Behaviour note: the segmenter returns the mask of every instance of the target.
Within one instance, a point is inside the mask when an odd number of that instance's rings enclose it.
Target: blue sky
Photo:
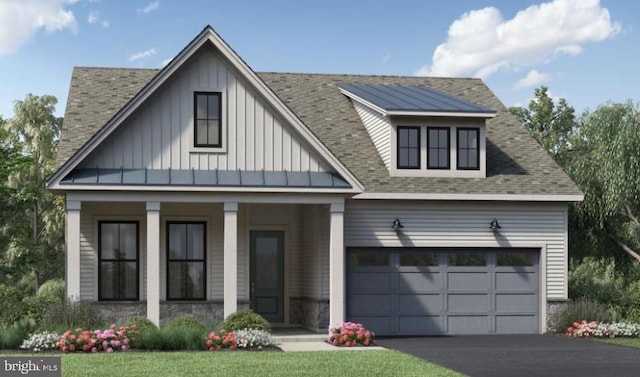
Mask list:
[[[527,104],[537,86],[547,85],[553,97],[563,97],[580,112],[608,101],[640,100],[637,90],[640,85],[637,63],[640,58],[638,31],[640,2],[605,0],[558,0],[536,1],[515,0],[385,1],[350,2],[329,0],[311,1],[123,0],[0,0],[0,116],[7,119],[13,115],[13,101],[24,98],[27,93],[55,95],[59,100],[57,114],[63,116],[72,66],[107,66],[143,68],[158,68],[175,55],[209,23],[255,71],[381,74],[386,75],[429,75],[467,77],[481,77],[507,106]]]

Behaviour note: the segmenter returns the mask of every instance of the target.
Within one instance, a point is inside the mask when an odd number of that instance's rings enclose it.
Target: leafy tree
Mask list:
[[[571,139],[572,150],[568,155],[564,167],[585,194],[584,202],[573,204],[572,217],[573,231],[577,237],[576,242],[594,253],[609,253],[613,250],[622,250],[640,263],[640,142],[640,113],[638,106],[629,101],[625,103],[610,103],[599,107],[593,112],[586,111],[580,118],[578,130]]]
[[[23,101],[16,101],[14,108],[15,116],[4,125],[9,142],[19,153],[24,160],[15,171],[8,175],[7,186],[14,191],[15,215],[2,229],[4,234],[9,240],[2,264],[17,279],[28,273],[33,273],[35,282],[35,291],[39,288],[40,282],[50,278],[62,276],[64,255],[63,229],[64,225],[64,203],[62,198],[55,196],[45,189],[46,178],[55,171],[55,155],[63,118],[56,117],[54,113],[57,100],[52,96],[36,96],[28,94]]]
[[[557,161],[561,159],[564,152],[570,147],[569,140],[571,134],[575,127],[575,111],[573,107],[569,106],[564,98],[560,99],[557,104],[553,100],[548,94],[548,88],[545,86],[535,89],[534,94],[535,98],[529,102],[528,108],[516,107],[511,107],[509,110],[523,123],[525,127],[542,147]]]

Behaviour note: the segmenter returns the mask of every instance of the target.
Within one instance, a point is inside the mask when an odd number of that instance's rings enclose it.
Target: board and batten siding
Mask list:
[[[458,203],[416,203],[407,201],[401,202],[348,201],[345,212],[345,247],[540,247],[546,247],[546,299],[567,299],[567,204],[542,204]],[[492,232],[488,225],[495,217],[503,228],[497,233]],[[397,216],[405,227],[399,232],[393,231],[391,224]],[[322,272],[328,275],[328,268]]]
[[[211,170],[322,171],[328,171],[327,164],[267,103],[212,46],[205,46],[190,59],[120,126],[100,148],[94,152],[83,162],[82,167],[89,168],[182,169]],[[193,148],[194,140],[193,129],[194,91],[218,91],[222,93],[222,113],[223,125],[226,129],[226,139],[222,143],[226,151],[209,152]]]
[[[313,299],[317,299],[321,298],[321,266],[320,241],[320,227],[319,214],[322,209],[319,205],[304,205],[303,210],[302,223],[303,227],[302,234],[303,240],[301,254],[301,262],[300,266],[302,274],[302,297]]]
[[[370,136],[387,169],[390,169],[391,161],[390,152],[391,154],[391,124],[389,118],[356,101],[352,101],[354,107]]]

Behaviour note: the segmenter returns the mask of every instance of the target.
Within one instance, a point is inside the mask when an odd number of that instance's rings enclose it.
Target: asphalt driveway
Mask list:
[[[561,335],[479,335],[475,336],[393,338],[378,339],[378,344],[383,347],[404,352],[470,376],[512,377],[535,376],[589,377],[594,376],[640,376],[640,348],[620,347],[583,339],[568,338]]]

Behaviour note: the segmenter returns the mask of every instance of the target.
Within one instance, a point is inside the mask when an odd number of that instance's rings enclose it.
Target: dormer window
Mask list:
[[[479,144],[479,128],[457,128],[457,169],[462,170],[478,170],[479,168],[480,153]]]
[[[358,114],[369,134],[391,176],[416,177],[479,178],[486,177],[487,165],[486,119],[494,118],[498,112],[487,107],[433,89],[424,85],[398,85],[344,84],[339,85],[341,92],[351,99]]]
[[[194,131],[194,147],[218,148],[222,147],[221,92],[194,92],[194,120],[195,124]]]
[[[397,131],[398,135],[398,154],[397,161],[398,169],[420,169],[420,127],[407,127],[399,126]]]
[[[428,147],[427,164],[427,169],[450,169],[450,143],[449,139],[450,131],[449,127],[427,127],[427,143]]]

